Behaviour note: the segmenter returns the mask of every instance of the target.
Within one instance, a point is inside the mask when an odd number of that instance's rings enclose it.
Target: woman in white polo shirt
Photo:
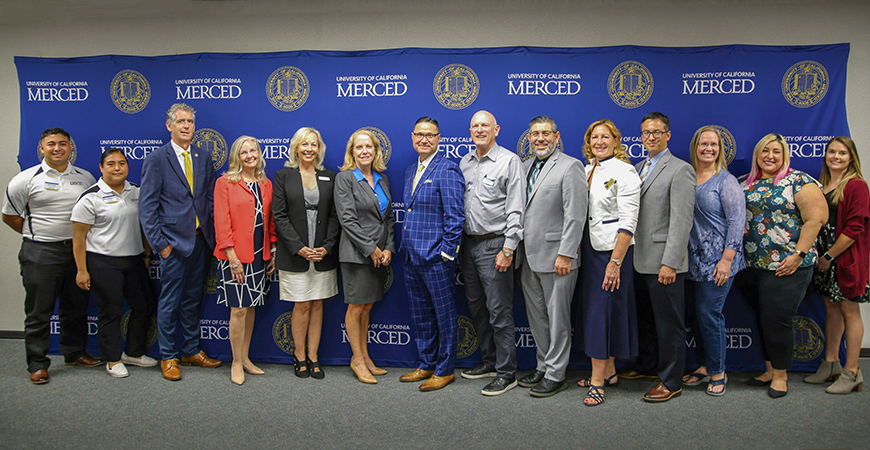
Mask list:
[[[138,217],[139,187],[126,181],[128,173],[128,161],[121,149],[111,148],[103,152],[100,163],[101,178],[81,195],[73,209],[71,219],[73,223],[73,251],[77,268],[76,282],[80,288],[93,291],[98,307],[99,341],[102,359],[107,361],[106,370],[112,377],[125,377],[129,375],[124,363],[145,367],[157,365],[157,361],[145,355],[148,329],[155,304],[150,290],[145,245]],[[125,350],[122,354],[119,338],[124,298],[132,309],[127,329]]]

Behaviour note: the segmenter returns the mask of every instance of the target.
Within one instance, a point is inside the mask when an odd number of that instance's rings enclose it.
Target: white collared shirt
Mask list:
[[[185,149],[176,144],[174,141],[170,140],[173,149],[174,149],[178,161],[183,173],[187,175],[185,168],[186,167],[183,152],[191,150],[191,146]],[[193,155],[189,155],[191,159],[191,164],[192,162]]]
[[[87,235],[86,248],[88,252],[117,257],[140,255],[144,250],[138,214],[139,187],[125,180],[125,187],[120,194],[106,184],[101,178],[97,183],[86,190],[76,203],[72,211],[71,221],[92,225]]]
[[[40,242],[55,242],[72,239],[72,226],[70,220],[70,215],[74,205],[82,192],[95,183],[94,177],[88,172],[69,164],[64,172],[59,172],[44,161],[21,172],[12,179],[7,187],[2,213],[8,215],[16,215],[24,218],[22,237]]]

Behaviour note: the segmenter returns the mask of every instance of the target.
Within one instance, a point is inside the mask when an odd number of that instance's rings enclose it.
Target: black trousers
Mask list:
[[[775,271],[749,268],[738,273],[734,283],[756,311],[763,346],[764,360],[770,361],[773,368],[779,370],[787,370],[792,366],[793,360],[794,337],[793,324],[795,315],[800,304],[805,296],[812,277],[813,267],[798,268],[793,274],[781,277],[775,276]]]
[[[91,289],[97,302],[100,352],[103,360],[113,362],[121,359],[121,323],[123,302],[125,297],[131,309],[126,334],[125,352],[128,356],[137,357],[142,356],[147,349],[147,334],[156,305],[156,298],[152,295],[148,272],[141,255],[122,257],[109,256],[87,252],[87,265],[91,280]]]
[[[658,274],[642,274],[635,272],[635,295],[637,314],[639,351],[635,367],[636,371],[647,374],[657,374],[670,391],[675,391],[681,388],[686,356],[685,307],[685,273],[676,275],[676,281],[668,285],[659,284]]]
[[[26,358],[29,372],[50,368],[50,360],[47,355],[51,342],[50,320],[57,302],[59,298],[60,348],[66,362],[74,361],[85,353],[88,335],[87,312],[89,298],[87,292],[79,289],[75,283],[76,267],[73,257],[71,241],[44,243],[24,239],[19,254],[20,269],[25,291],[25,336]]]

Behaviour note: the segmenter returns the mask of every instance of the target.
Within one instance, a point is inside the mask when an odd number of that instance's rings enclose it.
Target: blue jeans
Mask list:
[[[695,311],[698,325],[698,332],[696,336],[699,360],[700,364],[707,367],[707,372],[711,374],[717,374],[725,371],[726,342],[725,321],[723,310],[726,299],[734,279],[732,276],[723,286],[717,286],[714,281],[698,282],[690,281],[694,292]]]

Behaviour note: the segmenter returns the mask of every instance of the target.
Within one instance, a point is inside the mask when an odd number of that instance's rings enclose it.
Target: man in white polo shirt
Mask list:
[[[60,347],[66,364],[93,367],[100,365],[102,361],[85,353],[88,334],[87,317],[88,295],[75,285],[76,268],[72,251],[72,225],[70,219],[72,208],[81,193],[96,182],[89,172],[69,164],[72,147],[69,133],[59,128],[49,128],[41,134],[38,150],[45,157],[40,164],[25,170],[14,177],[7,187],[2,213],[4,222],[23,236],[19,259],[25,292],[25,342],[27,363],[31,383],[41,384],[49,382],[48,368],[51,362],[47,355],[50,347],[50,319],[55,307],[55,302],[59,297]]]

